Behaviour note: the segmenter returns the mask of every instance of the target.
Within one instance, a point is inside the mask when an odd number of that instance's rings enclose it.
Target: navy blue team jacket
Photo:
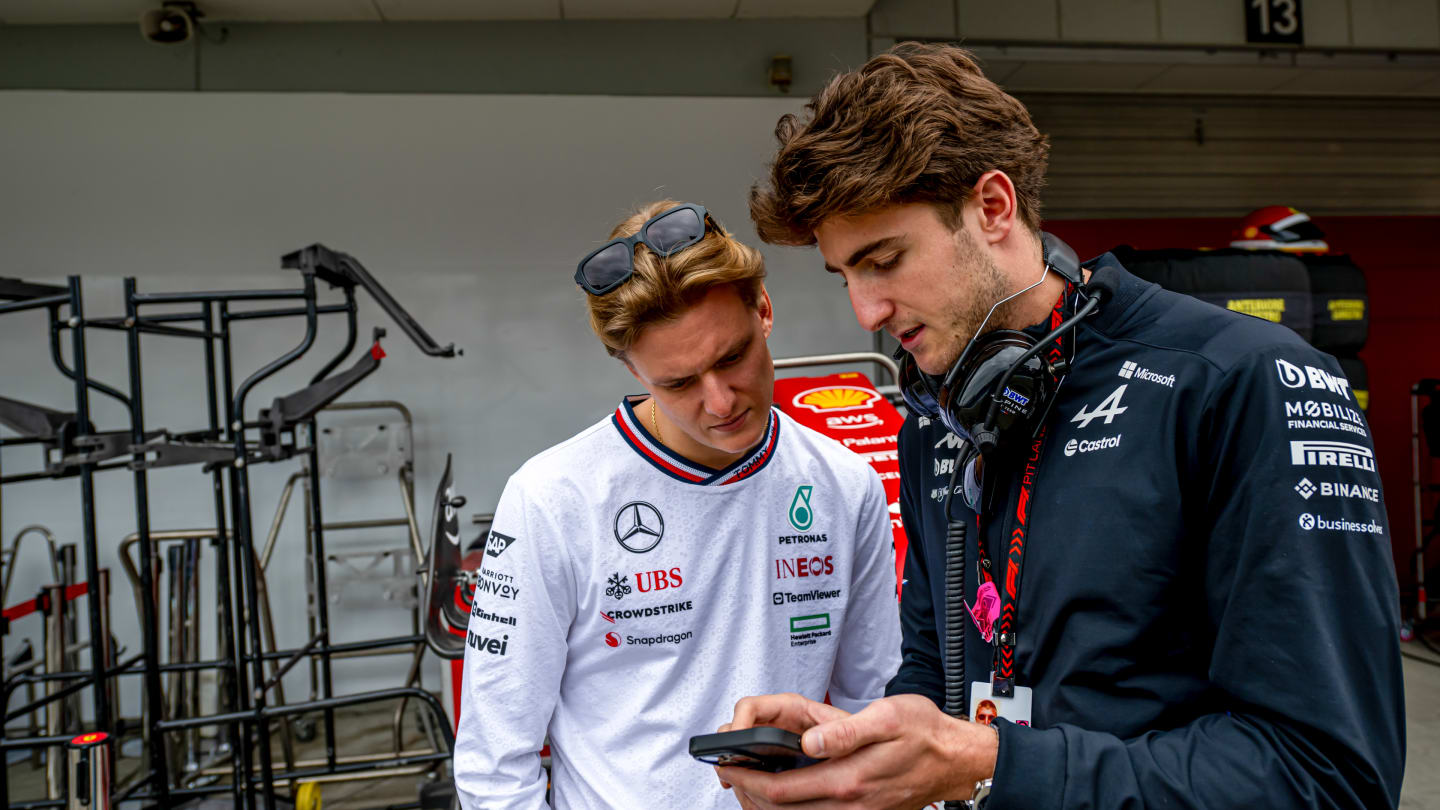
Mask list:
[[[1312,349],[1287,328],[1206,304],[1134,278],[1108,254],[1094,261],[1092,283],[1112,295],[1075,333],[1075,362],[1058,395],[1038,465],[1018,595],[1016,684],[1033,688],[1033,726],[1000,722],[999,755],[989,808],[1394,808],[1398,802],[1404,759],[1403,685],[1398,644],[1398,598],[1387,521],[1368,427],[1335,359]],[[944,503],[957,443],[940,423],[910,416],[900,432],[901,512],[910,542],[902,600],[903,662],[887,692],[923,694],[943,706]],[[1006,517],[1015,511],[1020,476],[991,470],[1002,482],[986,510],[982,533],[997,567],[1005,563]],[[992,649],[967,620],[966,684],[990,679]],[[978,582],[975,516],[957,495],[953,512],[969,521],[965,596],[973,605]]]

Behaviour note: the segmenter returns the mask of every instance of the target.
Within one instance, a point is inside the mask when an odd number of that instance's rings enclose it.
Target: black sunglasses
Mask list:
[[[667,257],[700,241],[710,225],[723,232],[710,217],[704,207],[687,203],[669,209],[647,220],[634,235],[611,240],[585,256],[579,263],[574,279],[587,293],[598,296],[606,294],[629,280],[634,271],[634,247],[637,243],[645,245],[659,257]]]

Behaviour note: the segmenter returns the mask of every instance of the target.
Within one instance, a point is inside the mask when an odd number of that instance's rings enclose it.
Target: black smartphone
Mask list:
[[[741,767],[775,773],[811,765],[821,761],[804,755],[799,735],[776,727],[754,727],[747,729],[693,736],[689,742],[690,755],[699,761],[714,765]]]

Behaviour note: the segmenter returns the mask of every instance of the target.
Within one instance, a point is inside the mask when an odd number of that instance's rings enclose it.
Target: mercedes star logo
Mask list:
[[[617,512],[614,523],[614,533],[617,540],[622,547],[634,553],[644,553],[653,549],[662,539],[664,531],[664,521],[659,511],[649,503],[636,501],[628,503]]]

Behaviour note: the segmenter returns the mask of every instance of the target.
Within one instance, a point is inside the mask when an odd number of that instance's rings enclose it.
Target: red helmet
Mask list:
[[[1290,207],[1277,205],[1264,207],[1248,214],[1233,234],[1232,247],[1254,250],[1269,249],[1297,252],[1327,252],[1329,248],[1322,230],[1315,225],[1306,214]]]

